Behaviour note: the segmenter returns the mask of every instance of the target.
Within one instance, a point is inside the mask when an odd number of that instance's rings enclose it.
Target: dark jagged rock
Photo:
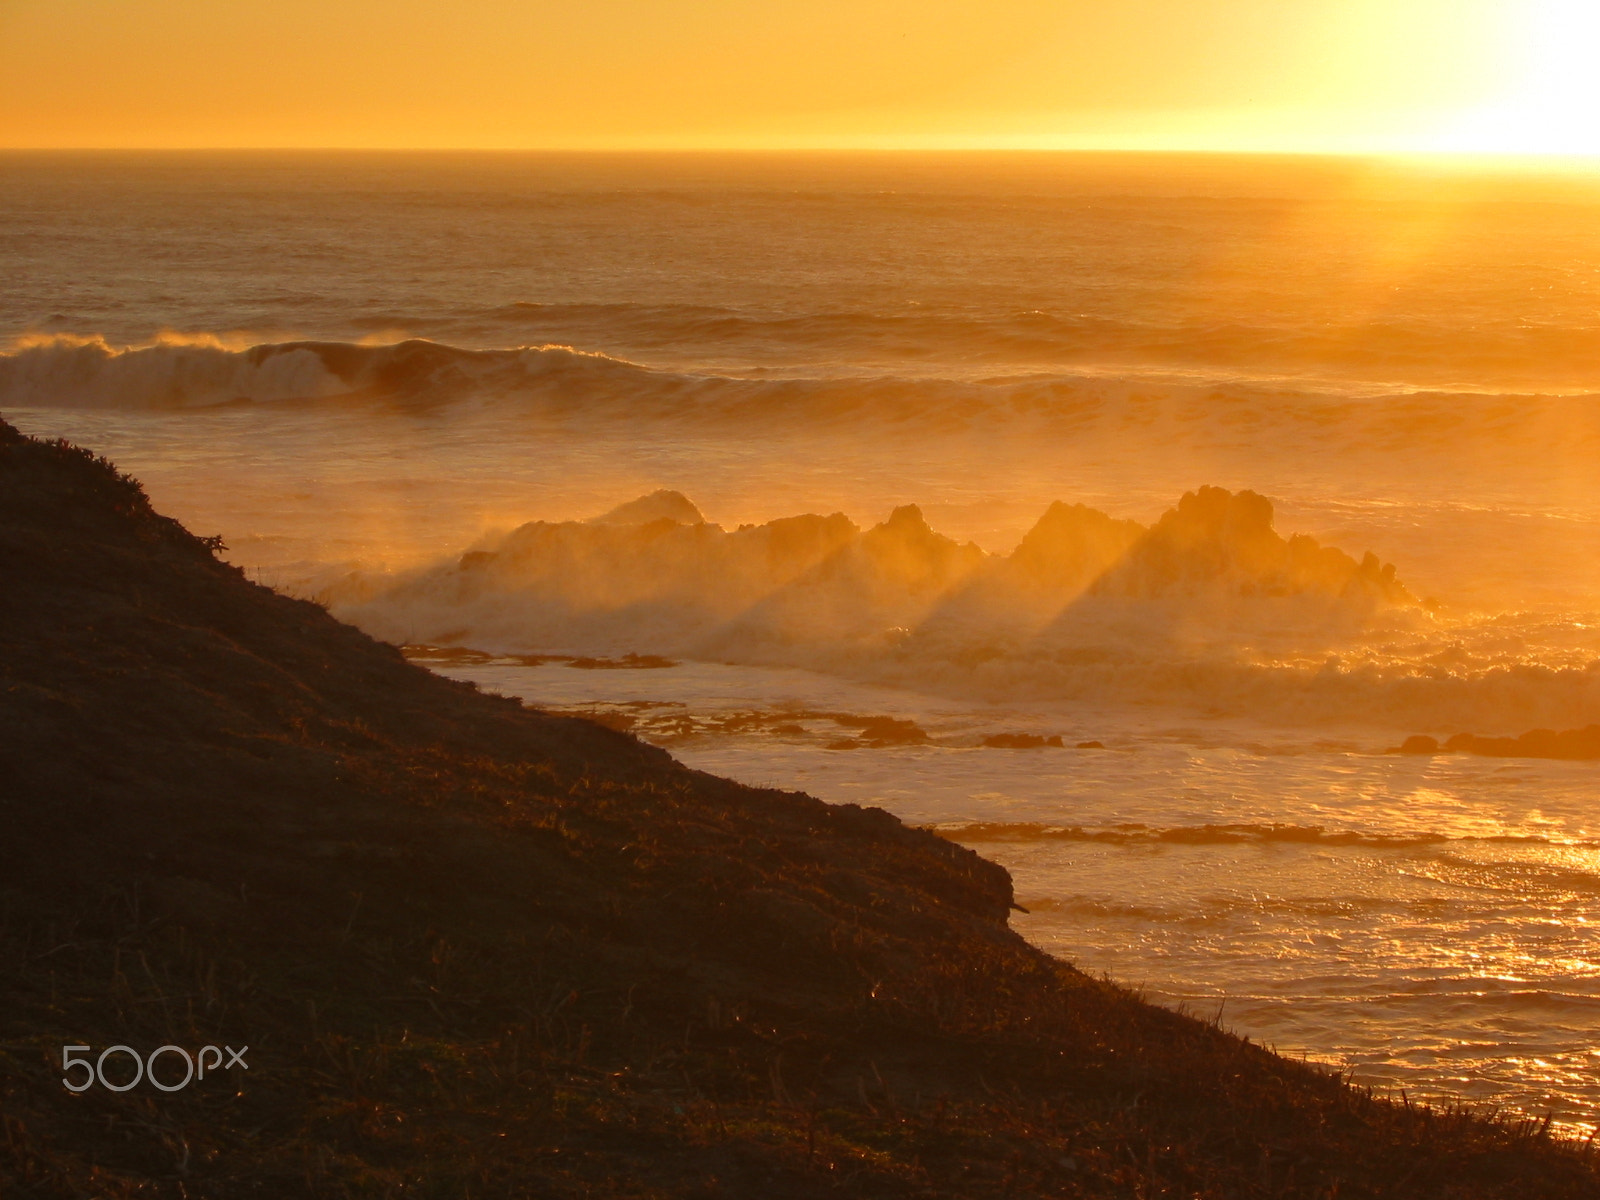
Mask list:
[[[1445,744],[1444,749],[1494,757],[1525,757],[1570,760],[1600,760],[1600,725],[1591,725],[1581,729],[1558,731],[1543,729],[1533,730],[1515,737],[1487,737],[1464,733],[1453,736]]]
[[[1442,745],[1436,738],[1426,735],[1412,735],[1389,753],[1429,755],[1444,753],[1467,753],[1491,757],[1519,757],[1582,761],[1600,759],[1600,725],[1591,725],[1581,729],[1558,731],[1546,729],[1533,730],[1515,737],[1492,737],[1461,733],[1451,736]]]
[[[592,518],[588,523],[600,525],[631,525],[648,524],[661,520],[686,525],[705,524],[705,518],[694,504],[680,492],[662,489],[653,493],[622,504],[602,515]]]
[[[1204,487],[1187,494],[1151,528],[1079,505],[1053,504],[1008,556],[936,532],[916,505],[899,506],[879,525],[862,530],[842,514],[799,516],[729,530],[708,522],[680,492],[657,491],[589,521],[529,522],[452,560],[384,579],[355,571],[319,593],[337,612],[379,636],[538,650],[558,648],[612,656],[641,649],[684,657],[872,673],[885,659],[970,669],[996,658],[1036,660],[1041,638],[1072,645],[1114,613],[1138,612],[1146,628],[1214,627],[1233,619],[1291,629],[1308,620],[1318,630],[1356,627],[1384,608],[1415,603],[1390,566],[1369,554],[1361,561],[1303,535],[1285,538],[1274,530],[1272,504],[1253,492]]]
[[[986,736],[981,743],[986,747],[1008,749],[1063,748],[1063,740],[1058,734],[1050,736],[1031,734],[1002,733]]]
[[[1195,588],[1225,588],[1245,596],[1274,597],[1320,594],[1376,603],[1413,603],[1412,595],[1397,581],[1395,568],[1368,552],[1360,563],[1336,548],[1323,546],[1305,534],[1284,538],[1273,528],[1273,505],[1264,497],[1247,489],[1235,493],[1209,485],[1185,494],[1127,553],[1126,558],[1095,583],[1097,592],[1154,597]]]
[[[0,424],[0,1195],[33,1197],[524,1196],[820,1196],[1593,1197],[1599,1184],[1588,1157],[1535,1129],[1390,1104],[1047,959],[1006,928],[1011,882],[1000,867],[883,812],[739,785],[690,770],[621,732],[536,712],[431,674],[314,606],[256,586],[147,502],[136,484],[79,449],[26,439]],[[63,1089],[61,1046],[249,1045],[249,1065],[174,1092]]]

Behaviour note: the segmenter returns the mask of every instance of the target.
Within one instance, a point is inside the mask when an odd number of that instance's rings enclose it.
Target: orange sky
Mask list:
[[[15,147],[330,146],[410,147],[1017,146],[1327,150],[1444,149],[1573,151],[1587,124],[1550,115],[1593,103],[1594,0],[582,0],[0,0],[0,145]]]

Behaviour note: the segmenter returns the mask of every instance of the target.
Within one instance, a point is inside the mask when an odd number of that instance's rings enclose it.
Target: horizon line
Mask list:
[[[1304,148],[1258,147],[985,145],[758,145],[738,144],[668,145],[642,144],[493,146],[473,145],[324,145],[302,144],[260,145],[0,145],[0,154],[273,154],[290,153],[355,154],[610,155],[631,154],[661,156],[718,155],[780,156],[841,155],[860,157],[876,155],[932,156],[941,155],[1206,157],[1371,160],[1418,160],[1432,163],[1572,165],[1600,171],[1600,150],[1590,153],[1526,152],[1383,148]]]

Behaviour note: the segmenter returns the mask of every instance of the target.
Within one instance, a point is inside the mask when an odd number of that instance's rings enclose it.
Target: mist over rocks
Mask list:
[[[1228,661],[1240,629],[1322,650],[1381,614],[1417,608],[1393,569],[1370,554],[1360,560],[1302,534],[1286,538],[1274,530],[1272,504],[1256,493],[1205,487],[1189,492],[1150,528],[1081,505],[1052,504],[1010,554],[995,554],[938,533],[914,504],[863,530],[842,513],[801,515],[729,530],[708,521],[684,495],[661,490],[588,521],[530,522],[449,562],[386,581],[354,579],[322,595],[343,616],[393,641],[467,644],[506,651],[592,653],[648,652],[727,662],[800,666],[869,677],[882,672],[933,687],[979,686],[1009,664],[1034,675],[1030,688],[1049,690],[1051,661],[1072,660],[1057,680],[1067,689],[1086,649],[1097,648],[1126,660]]]
[[[984,702],[1065,700],[1249,717],[1302,727],[1336,724],[1367,729],[1580,727],[1600,718],[1600,662],[1557,665],[1439,652],[1442,620],[1373,552],[1357,557],[1307,535],[1278,532],[1272,502],[1257,493],[1206,486],[1187,493],[1150,526],[1078,504],[1052,503],[1008,555],[939,533],[913,504],[864,529],[843,513],[801,515],[730,529],[704,519],[687,497],[657,494],[621,507],[640,520],[529,522],[448,561],[397,575],[353,574],[318,594],[339,616],[394,642],[468,646],[497,653],[609,656],[638,653],[737,665],[797,667],[871,683]]]

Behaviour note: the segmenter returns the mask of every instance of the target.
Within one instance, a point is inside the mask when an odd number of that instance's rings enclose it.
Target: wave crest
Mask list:
[[[51,335],[16,341],[0,358],[0,406],[26,408],[187,409],[239,403],[366,403],[412,410],[464,404],[576,422],[663,420],[733,437],[760,429],[857,431],[863,422],[879,423],[897,438],[999,430],[1115,447],[1137,445],[1156,458],[1174,448],[1219,455],[1271,446],[1274,453],[1321,463],[1331,456],[1403,456],[1414,470],[1418,452],[1432,453],[1450,471],[1459,472],[1458,450],[1487,446],[1543,473],[1569,460],[1587,466],[1600,443],[1600,409],[1592,396],[1319,391],[1312,387],[1256,380],[1059,372],[969,378],[878,375],[855,377],[738,376],[647,367],[605,354],[556,344],[475,350],[419,339],[383,344],[301,340],[239,347],[220,337],[168,335],[148,346],[117,347],[98,337]]]
[[[368,401],[428,406],[515,392],[543,395],[554,402],[584,398],[599,386],[648,375],[644,369],[608,356],[557,346],[473,351],[418,339],[385,345],[300,341],[237,347],[211,336],[193,337],[165,336],[151,345],[116,347],[99,337],[51,335],[23,339],[0,357],[0,404],[32,408],[74,407],[149,410],[198,408],[229,404],[330,400]]]

